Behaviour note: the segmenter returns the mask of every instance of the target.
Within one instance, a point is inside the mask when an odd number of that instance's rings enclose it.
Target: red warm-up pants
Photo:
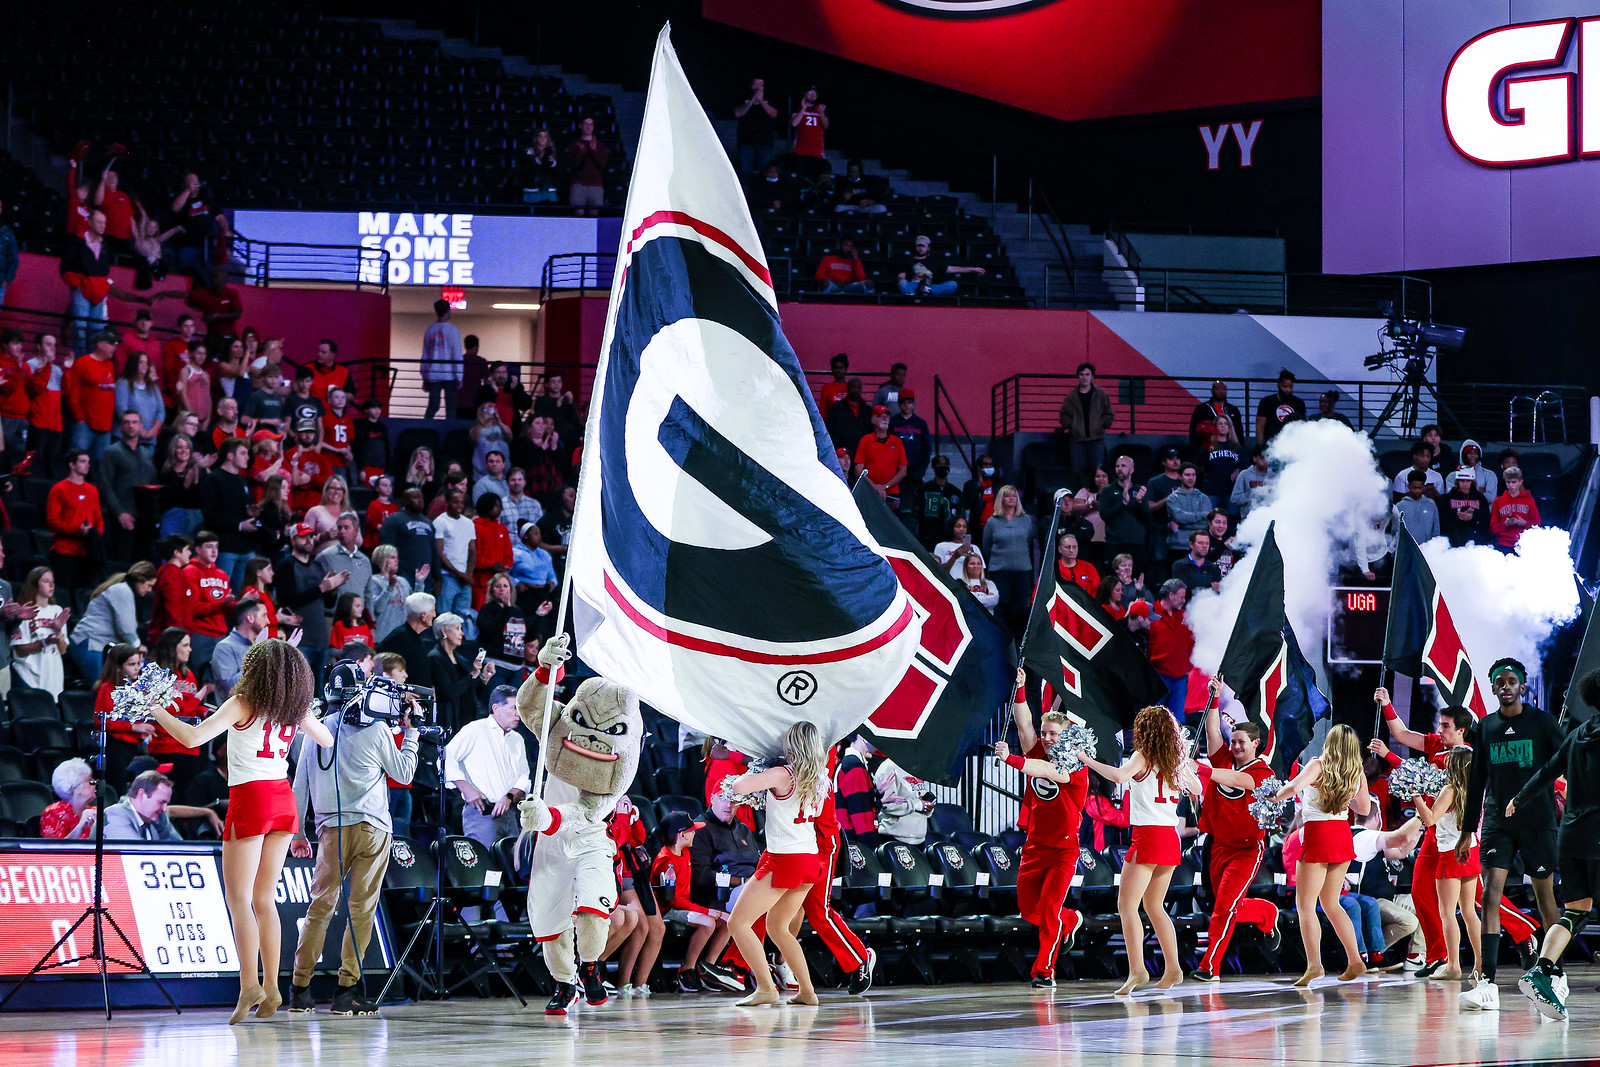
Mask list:
[[[1021,917],[1038,928],[1039,948],[1032,970],[1033,976],[1052,976],[1061,943],[1066,914],[1065,899],[1071,887],[1078,860],[1079,848],[1060,848],[1024,842],[1017,879],[1018,906]]]
[[[1263,844],[1259,842],[1247,846],[1213,843],[1210,850],[1209,874],[1213,893],[1213,913],[1208,926],[1208,947],[1199,964],[1200,969],[1214,975],[1220,974],[1219,968],[1236,925],[1241,922],[1256,926],[1265,934],[1270,932],[1278,917],[1278,908],[1269,901],[1247,897],[1246,892],[1254,880],[1263,856]]]
[[[848,973],[853,972],[866,964],[868,950],[831,905],[832,874],[840,845],[840,839],[836,836],[819,840],[819,868],[825,875],[812,885],[803,904],[805,918],[832,953],[841,968]],[[749,966],[730,939],[722,960],[731,965]],[[766,934],[766,917],[761,915],[752,926],[754,935],[764,941]]]
[[[1413,869],[1411,896],[1424,939],[1426,962],[1442,961],[1445,957],[1442,922],[1436,886],[1439,857],[1436,845],[1430,833],[1419,853]],[[1532,919],[1503,898],[1499,913],[1501,928],[1517,945],[1536,935],[1538,926]],[[1475,902],[1481,907],[1483,889],[1481,879],[1476,884]]]

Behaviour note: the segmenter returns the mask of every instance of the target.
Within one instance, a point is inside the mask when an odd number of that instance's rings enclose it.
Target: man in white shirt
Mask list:
[[[527,755],[522,736],[517,731],[516,688],[499,685],[491,695],[490,717],[473,721],[461,729],[446,746],[446,782],[461,793],[465,806],[462,812],[462,833],[491,849],[499,838],[517,836],[520,831],[520,815],[516,805],[526,796],[531,785]]]
[[[432,420],[443,405],[445,418],[453,417],[455,404],[463,377],[464,359],[462,339],[458,328],[449,322],[451,311],[449,303],[441,299],[433,303],[437,321],[426,330],[423,342],[421,373],[428,395],[424,418]]]
[[[446,511],[433,520],[438,552],[442,562],[441,587],[437,605],[438,614],[453,613],[467,617],[473,617],[471,601],[471,576],[475,566],[477,550],[475,523],[464,515],[465,499],[464,487],[448,491]]]

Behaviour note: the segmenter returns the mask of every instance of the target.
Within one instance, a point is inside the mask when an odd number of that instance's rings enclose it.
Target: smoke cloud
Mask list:
[[[1220,593],[1200,591],[1190,605],[1186,618],[1197,637],[1193,663],[1212,673],[1221,662],[1254,567],[1254,550],[1273,521],[1284,561],[1286,613],[1304,652],[1313,663],[1321,662],[1335,576],[1342,562],[1384,555],[1384,533],[1378,528],[1390,510],[1389,480],[1378,470],[1367,437],[1332,421],[1290,423],[1271,443],[1268,456],[1277,472],[1265,488],[1265,496],[1240,525],[1235,545],[1246,552],[1224,579]],[[1537,670],[1539,648],[1559,627],[1577,618],[1579,603],[1568,533],[1556,527],[1525,530],[1513,555],[1485,546],[1452,547],[1439,537],[1421,547],[1449,606],[1462,640],[1482,683],[1493,660],[1512,655]]]
[[[1380,558],[1382,535],[1375,527],[1389,511],[1388,483],[1374,463],[1368,438],[1332,420],[1290,423],[1269,444],[1268,457],[1277,473],[1265,487],[1265,499],[1252,508],[1237,530],[1236,547],[1246,552],[1221,583],[1220,592],[1200,591],[1185,615],[1197,638],[1192,662],[1208,673],[1214,672],[1222,659],[1255,564],[1254,550],[1272,522],[1284,561],[1286,614],[1304,651],[1312,663],[1321,662],[1321,645],[1332,608],[1332,579],[1340,564],[1362,550]]]
[[[1449,547],[1447,541],[1439,537],[1421,547],[1449,607],[1460,637],[1487,697],[1487,671],[1495,660],[1509,655],[1520,660],[1535,674],[1539,669],[1539,647],[1561,626],[1577,618],[1580,606],[1567,532],[1551,526],[1524,530],[1514,555],[1505,555],[1488,546]]]

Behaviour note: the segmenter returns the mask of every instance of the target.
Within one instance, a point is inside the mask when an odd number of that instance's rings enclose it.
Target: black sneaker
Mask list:
[[[1189,972],[1188,976],[1191,980],[1202,983],[1216,983],[1221,980],[1218,976],[1201,968],[1197,968]]]
[[[1446,961],[1442,960],[1427,962],[1415,972],[1415,977],[1419,979],[1426,979],[1431,977],[1433,973],[1442,967]]]
[[[681,992],[700,992],[703,988],[702,981],[694,969],[680,967],[678,974],[678,987]]]
[[[702,961],[693,971],[703,989],[710,991],[735,992],[743,992],[742,983],[729,971],[715,964]]]
[[[1031,987],[1037,989],[1054,988],[1056,984],[1054,977],[1050,975],[1033,975],[1030,980]]]
[[[574,983],[557,982],[554,994],[545,1007],[545,1015],[550,1016],[566,1016],[569,1010],[577,1001],[579,997],[579,990]]]
[[[314,1012],[316,1008],[316,1003],[310,992],[309,987],[291,986],[291,998],[286,1010],[291,1013],[305,1013]]]
[[[584,992],[586,1003],[591,1006],[599,1006],[605,1004],[610,998],[600,977],[597,962],[587,962],[579,964],[579,976]]]
[[[861,995],[868,991],[872,984],[876,964],[878,957],[874,949],[868,948],[866,962],[851,974],[848,985],[848,991],[853,995]]]
[[[340,986],[334,997],[331,1008],[331,1014],[346,1016],[369,1016],[378,1014],[378,1006],[365,1000],[356,986],[346,987]]]
[[[1275,916],[1271,929],[1264,935],[1262,948],[1267,952],[1276,953],[1281,947],[1282,939],[1277,916]]]
[[[1538,944],[1541,938],[1535,937],[1530,937],[1516,945],[1519,958],[1519,963],[1524,971],[1532,970],[1538,964]]]

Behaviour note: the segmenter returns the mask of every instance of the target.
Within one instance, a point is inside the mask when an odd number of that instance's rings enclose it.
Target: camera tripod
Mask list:
[[[1447,419],[1456,423],[1455,417],[1441,399],[1434,384],[1426,376],[1431,360],[1431,352],[1397,350],[1393,353],[1380,353],[1380,355],[1404,355],[1401,378],[1390,398],[1370,429],[1369,436],[1376,438],[1390,420],[1395,420],[1399,435],[1409,437],[1416,433],[1421,417],[1422,398],[1424,393],[1433,400],[1437,422],[1442,423]]]
[[[115,964],[150,979],[175,1012],[181,1014],[181,1010],[169,992],[151,970],[133,942],[118,924],[106,902],[104,887],[105,840],[104,835],[105,796],[100,788],[106,763],[107,736],[106,717],[101,715],[98,733],[98,752],[94,757],[96,774],[94,868],[94,896],[84,911],[23,977],[18,980],[0,1001],[0,1012],[34,978],[45,971],[72,966],[93,959],[98,965],[106,1020],[113,1018],[109,991],[108,965]],[[93,943],[89,951],[66,959],[56,957],[81,926],[92,921]],[[109,955],[105,927],[107,923],[131,957],[131,961]]]

